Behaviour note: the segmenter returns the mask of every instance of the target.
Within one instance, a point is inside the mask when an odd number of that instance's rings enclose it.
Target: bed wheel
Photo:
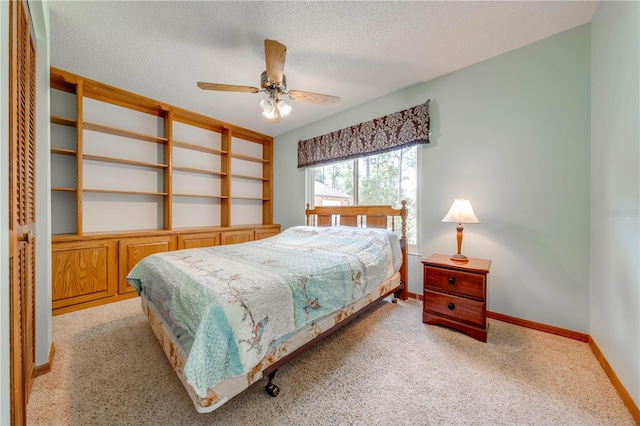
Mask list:
[[[278,386],[272,383],[268,383],[265,387],[266,392],[271,396],[273,397],[277,397],[279,394],[279,392],[280,390]]]
[[[265,387],[266,392],[271,396],[273,397],[277,397],[280,391],[279,387],[277,385],[273,384],[273,380],[275,376],[277,370],[270,372],[268,376],[268,383]]]

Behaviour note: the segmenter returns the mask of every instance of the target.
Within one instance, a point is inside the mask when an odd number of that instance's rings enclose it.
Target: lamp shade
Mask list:
[[[279,100],[276,100],[276,106],[280,112],[280,116],[283,117],[287,116],[291,111],[292,110],[291,106],[290,106],[283,101]]]
[[[272,100],[268,99],[262,99],[259,104],[263,111],[263,115],[269,119],[273,119],[275,115],[275,106]]]
[[[282,101],[276,98],[275,100],[269,99],[262,99],[259,104],[263,111],[262,114],[264,116],[269,120],[273,120],[278,118],[277,116],[281,117],[285,117],[290,113],[292,109],[289,105]]]
[[[465,223],[480,223],[480,221],[475,215],[471,205],[470,201],[461,197],[454,200],[454,202],[452,206],[446,215],[441,221],[444,222],[452,222],[460,224]]]

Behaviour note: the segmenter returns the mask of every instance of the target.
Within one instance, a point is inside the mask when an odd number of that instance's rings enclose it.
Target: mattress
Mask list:
[[[348,319],[357,312],[389,294],[400,286],[400,274],[396,273],[363,298],[353,302],[343,308],[312,323],[289,335],[270,347],[264,357],[246,374],[225,379],[208,388],[205,396],[198,395],[188,382],[183,373],[189,350],[182,345],[193,339],[186,332],[161,313],[159,308],[143,294],[141,298],[142,308],[148,319],[152,329],[172,366],[192,400],[196,410],[200,413],[210,413],[263,377],[263,370],[272,365],[319,336],[336,325]]]
[[[153,327],[167,353],[199,411],[218,405],[260,378],[263,368],[282,358],[301,342],[307,341],[365,305],[399,286],[399,270],[402,260],[398,237],[393,232],[381,229],[342,227],[321,228],[311,227],[292,227],[269,239],[247,243],[198,249],[181,250],[148,256],[133,268],[127,279],[143,297],[143,305]]]

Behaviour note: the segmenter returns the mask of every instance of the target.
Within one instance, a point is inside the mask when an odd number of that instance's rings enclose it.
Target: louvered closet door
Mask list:
[[[35,49],[30,30],[30,17],[22,1],[11,1],[10,57],[10,141],[9,148],[10,166],[9,170],[10,192],[9,220],[10,270],[10,324],[11,346],[10,350],[11,388],[11,411],[12,424],[26,424],[26,405],[35,375],[35,244],[34,236],[35,224]]]

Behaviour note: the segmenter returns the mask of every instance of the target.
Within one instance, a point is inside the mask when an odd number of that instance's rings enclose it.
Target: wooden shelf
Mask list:
[[[76,156],[76,151],[74,150],[69,149],[52,147],[51,149],[51,153],[54,154],[66,155],[71,156]]]
[[[109,157],[97,155],[89,154],[84,154],[82,159],[90,160],[108,162],[120,164],[132,165],[136,166],[156,168],[168,168],[168,165],[164,164],[152,163],[113,157]]]
[[[238,154],[232,154],[231,156],[233,159],[237,159],[254,162],[266,164],[271,162],[269,160],[262,158]]]
[[[231,177],[234,178],[249,180],[262,181],[260,182],[268,181],[269,179],[264,177],[260,177],[245,175],[237,174],[233,174],[232,172]]]
[[[174,166],[172,171],[178,171],[191,173],[204,174],[216,176],[225,176],[228,174],[226,173],[219,172],[217,171],[209,170],[193,168],[182,167],[178,167]]]
[[[90,130],[108,134],[150,142],[156,143],[167,144],[167,138],[154,136],[131,131],[98,124],[86,122],[84,122],[82,127],[86,130]]]
[[[123,194],[130,195],[146,195],[161,196],[165,196],[169,194],[161,192],[141,191],[118,190],[104,189],[96,189],[84,188],[82,192],[101,193]]]
[[[51,123],[71,127],[76,127],[77,123],[76,120],[71,119],[59,116],[51,115],[50,119]]]
[[[233,200],[244,200],[263,201],[269,201],[270,199],[271,198],[257,197],[247,197],[231,196],[233,197],[229,197]]]
[[[217,150],[219,149],[204,147],[199,145],[173,140],[173,147],[183,148],[186,149],[203,152],[216,155],[222,155],[227,154],[227,151]]]
[[[125,277],[136,262],[148,254],[170,251],[187,247],[208,246],[264,238],[279,233],[280,225],[273,225],[273,138],[265,135],[132,93],[52,67],[50,77],[52,89],[62,91],[51,106],[52,145],[47,154],[52,160],[53,182],[76,187],[50,187],[56,207],[52,213],[52,264],[57,267],[52,273],[53,308],[56,314],[136,296]],[[238,194],[261,194],[266,197],[235,197],[235,210],[230,195],[235,184]],[[240,192],[241,186],[250,187],[255,192]],[[149,185],[141,186],[139,179],[148,179]]]
[[[179,197],[190,197],[201,198],[222,199],[227,199],[230,197],[226,196],[215,195],[199,194],[178,193],[174,193],[171,195]]]

